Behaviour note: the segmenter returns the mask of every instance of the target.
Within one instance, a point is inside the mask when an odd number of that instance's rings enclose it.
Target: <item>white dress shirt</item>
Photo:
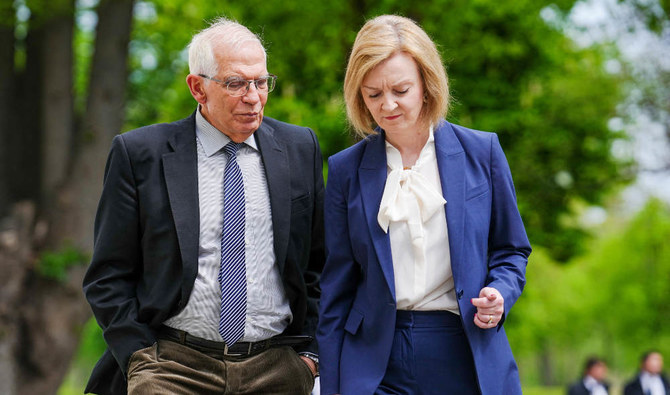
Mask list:
[[[378,217],[378,222],[383,230],[389,233],[394,271],[396,303],[399,310],[445,310],[459,314],[452,275],[445,206],[447,203],[443,197],[436,156],[433,132],[431,128],[428,141],[420,153],[415,165],[410,169],[404,169],[400,152],[386,141],[387,167],[388,174]]]
[[[262,158],[252,134],[237,153],[237,160],[243,176],[245,199],[245,253],[247,288],[247,306],[244,336],[241,341],[259,341],[282,333],[293,318],[275,258],[273,240],[272,216],[268,188]],[[205,120],[198,109],[196,116],[196,130],[198,165],[198,187],[200,222],[198,272],[192,293],[186,306],[179,314],[165,321],[165,325],[188,332],[192,335],[215,341],[223,341],[218,331],[221,295],[218,279],[221,259],[221,242],[223,222],[223,174],[228,159],[222,148],[231,140]]]
[[[659,374],[653,375],[645,371],[640,374],[640,380],[642,388],[644,393],[650,395],[667,395],[664,386],[663,382]]]
[[[591,395],[608,395],[608,391],[604,385],[591,376],[586,375],[583,380],[584,385]]]

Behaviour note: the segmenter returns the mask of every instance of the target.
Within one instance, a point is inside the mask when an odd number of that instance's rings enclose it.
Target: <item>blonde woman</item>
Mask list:
[[[449,101],[447,77],[437,49],[425,32],[409,18],[385,15],[369,20],[357,35],[345,74],[344,93],[349,121],[365,139],[330,158],[325,207],[327,258],[321,281],[322,294],[317,339],[319,343],[322,394],[521,394],[518,372],[502,324],[525,284],[525,269],[531,249],[518,209],[510,170],[496,135],[469,129],[444,121]]]

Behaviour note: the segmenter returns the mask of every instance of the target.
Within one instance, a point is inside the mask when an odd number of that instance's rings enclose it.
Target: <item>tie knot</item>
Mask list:
[[[229,159],[234,158],[236,154],[239,149],[244,143],[236,143],[232,141],[230,142],[224,146],[224,150],[226,154],[227,154]]]

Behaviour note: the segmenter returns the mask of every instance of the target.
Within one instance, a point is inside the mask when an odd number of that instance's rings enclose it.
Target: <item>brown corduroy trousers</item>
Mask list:
[[[153,346],[139,350],[131,356],[128,371],[128,395],[168,394],[272,394],[283,395],[310,394],[314,384],[314,379],[310,370],[293,349],[289,347],[271,348],[259,354],[249,357],[227,357],[223,360],[216,359],[178,343],[167,340],[159,340]]]

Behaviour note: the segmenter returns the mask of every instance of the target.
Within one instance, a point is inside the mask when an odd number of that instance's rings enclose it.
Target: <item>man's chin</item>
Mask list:
[[[254,122],[246,123],[239,128],[238,130],[239,130],[243,133],[252,133],[256,131],[260,126],[261,123],[257,121]]]

